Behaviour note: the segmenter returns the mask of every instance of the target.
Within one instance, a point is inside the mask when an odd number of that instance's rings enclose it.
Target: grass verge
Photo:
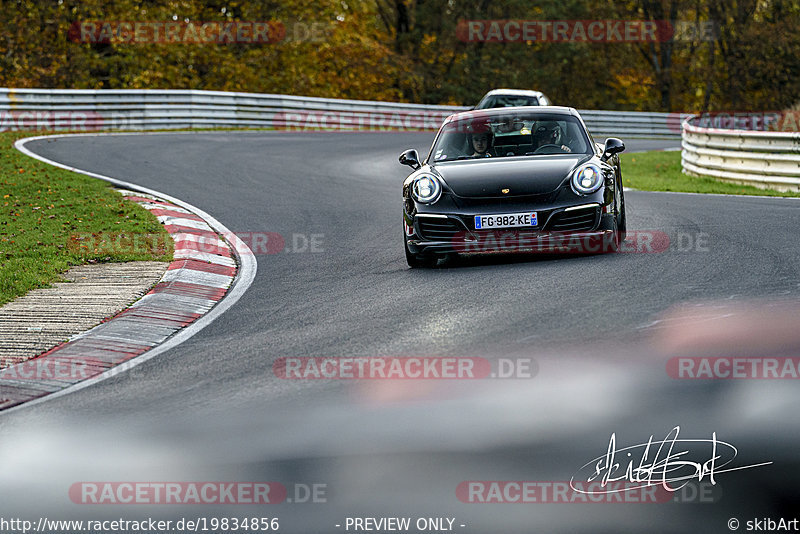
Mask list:
[[[799,197],[800,193],[783,192],[761,189],[747,185],[739,185],[732,183],[715,180],[710,178],[689,176],[681,172],[681,151],[652,151],[648,152],[621,154],[622,163],[623,181],[625,186],[640,190],[653,191],[662,191],[748,195],[788,197]]]
[[[137,204],[126,200],[106,182],[51,166],[22,154],[12,146],[16,140],[33,134],[16,132],[2,132],[0,136],[0,306],[36,288],[46,287],[60,279],[59,274],[72,266],[89,263],[148,260],[155,261],[169,261],[172,257],[172,240],[155,216]]]

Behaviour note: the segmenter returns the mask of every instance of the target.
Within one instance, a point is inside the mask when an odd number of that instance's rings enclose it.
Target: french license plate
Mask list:
[[[534,227],[538,224],[536,212],[526,212],[524,213],[501,214],[485,215],[478,215],[474,216],[475,230],[517,227]]]

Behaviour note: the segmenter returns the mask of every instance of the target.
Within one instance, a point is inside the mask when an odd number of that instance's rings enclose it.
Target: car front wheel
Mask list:
[[[609,252],[616,253],[621,249],[622,244],[626,237],[626,221],[625,208],[623,204],[622,210],[614,217],[614,231],[613,238]]]
[[[405,254],[408,265],[412,268],[428,268],[436,266],[438,262],[437,256],[433,254],[415,254],[410,251],[408,245],[408,238],[404,236],[404,244]]]

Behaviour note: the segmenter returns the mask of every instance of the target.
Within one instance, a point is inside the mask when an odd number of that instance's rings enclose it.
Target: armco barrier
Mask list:
[[[448,115],[469,108],[461,107],[318,98],[283,95],[190,90],[81,90],[0,88],[0,130],[23,129],[90,130],[220,128],[355,129],[435,130]],[[580,112],[593,135],[601,142],[604,136],[660,138],[677,139],[680,134],[673,114],[663,113],[584,110]]]
[[[800,191],[800,132],[779,132],[705,128],[698,126],[696,118],[689,118],[682,123],[682,164],[683,172],[691,175],[711,177],[728,181],[783,191]]]

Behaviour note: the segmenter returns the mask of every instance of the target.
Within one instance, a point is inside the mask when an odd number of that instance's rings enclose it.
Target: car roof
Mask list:
[[[510,89],[493,89],[488,92],[484,97],[491,96],[500,95],[498,94],[517,96],[534,96],[539,97],[543,96],[543,92],[532,90]]]
[[[535,114],[558,114],[569,115],[579,117],[579,115],[575,109],[570,107],[556,106],[519,106],[517,107],[508,107],[471,110],[457,113],[450,116],[443,122],[446,123],[456,120],[465,120],[473,118],[488,117],[501,115],[505,115],[516,110],[534,113]]]

